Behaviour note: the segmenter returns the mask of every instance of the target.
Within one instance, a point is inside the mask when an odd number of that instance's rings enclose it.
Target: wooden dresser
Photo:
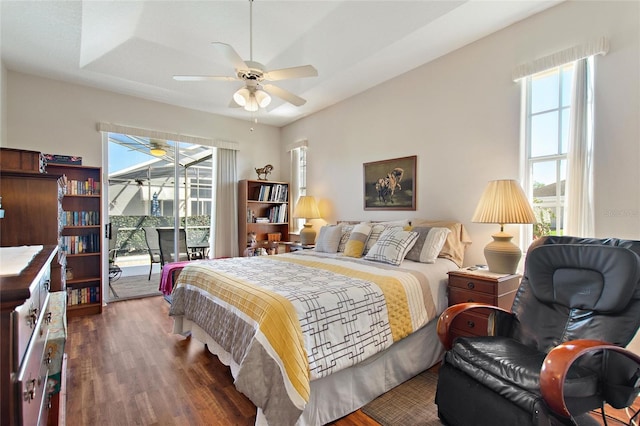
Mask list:
[[[39,152],[0,148],[0,196],[2,196],[2,207],[5,212],[4,218],[0,219],[0,246],[43,245],[58,245],[61,232],[58,216],[62,213],[63,181],[60,176],[45,173],[44,157]],[[52,291],[66,290],[66,280],[65,276],[66,258],[64,253],[60,251],[57,258],[52,263]]]
[[[449,300],[449,306],[467,302],[477,302],[486,303],[509,310],[511,306],[520,283],[521,275],[497,274],[482,270],[472,271],[467,268],[449,272],[448,296]],[[486,335],[489,321],[489,310],[475,310],[465,312],[456,317],[452,325],[453,336],[465,336]]]
[[[54,245],[46,245],[17,276],[0,277],[0,334],[2,341],[0,348],[0,424],[5,425],[47,425],[52,393],[48,392],[49,377],[53,369],[49,340],[50,336],[49,328],[52,322],[59,323],[63,322],[64,318],[53,318],[50,305],[51,265],[56,257],[58,248]],[[64,309],[56,315],[64,316]],[[65,292],[59,292],[63,297]]]

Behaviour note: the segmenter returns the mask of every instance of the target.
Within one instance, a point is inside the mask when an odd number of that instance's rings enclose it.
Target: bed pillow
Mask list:
[[[318,237],[316,241],[316,245],[315,250],[319,252],[334,253],[338,252],[338,247],[342,234],[342,226],[336,226],[326,225],[321,228]]]
[[[346,225],[341,223],[342,233],[338,248],[338,252],[344,252],[345,250],[346,244],[348,241],[352,231],[355,225],[351,224]]]
[[[368,238],[371,231],[371,226],[366,223],[363,223],[355,225],[345,246],[344,255],[351,257],[362,257],[363,252]]]
[[[423,263],[435,263],[435,261],[443,247],[448,236],[451,231],[447,228],[437,227],[415,227],[410,230],[419,234],[417,241],[407,254],[405,259]]]
[[[462,267],[467,246],[471,244],[472,242],[463,224],[459,222],[449,221],[438,221],[416,218],[411,220],[412,226],[439,227],[445,227],[451,231],[448,235],[444,245],[439,254],[438,257],[448,259],[454,262],[458,267]]]
[[[365,257],[366,260],[370,260],[380,262],[391,264],[396,266],[400,265],[406,254],[414,245],[419,235],[417,232],[400,230],[386,229],[380,236],[377,241],[369,251]]]
[[[395,230],[403,230],[405,226],[408,226],[408,221],[400,221],[394,222],[373,223],[371,227],[371,231],[368,239],[366,243],[365,248],[363,253],[366,255],[368,252],[374,245],[376,243],[383,232],[388,229]]]

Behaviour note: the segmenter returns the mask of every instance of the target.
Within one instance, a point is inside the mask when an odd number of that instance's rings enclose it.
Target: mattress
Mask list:
[[[386,390],[437,362],[443,352],[435,336],[435,319],[446,306],[447,271],[458,268],[452,261],[439,259],[433,264],[422,264],[405,260],[400,267],[345,257],[340,254],[331,255],[305,251],[284,255],[197,262],[185,266],[176,284],[170,313],[174,318],[174,333],[190,333],[207,344],[210,350],[218,355],[223,363],[231,366],[237,388],[258,406],[258,423],[281,424],[321,424],[352,411]],[[334,405],[328,397],[336,383],[354,390],[351,398],[338,398]],[[401,350],[404,345],[411,350],[411,343],[426,341],[430,347],[418,351],[414,361],[405,361],[410,357]],[[366,371],[370,367],[382,373],[382,383],[367,383],[380,379],[371,377],[357,378],[359,370]]]

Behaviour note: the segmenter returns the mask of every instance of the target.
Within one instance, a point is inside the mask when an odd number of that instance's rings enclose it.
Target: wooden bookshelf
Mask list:
[[[64,175],[66,179],[66,188],[62,204],[62,210],[59,215],[59,222],[62,228],[61,238],[59,242],[60,250],[66,252],[67,266],[66,282],[68,297],[67,315],[70,317],[102,313],[102,249],[101,184],[101,168],[97,167],[70,165],[47,164],[47,174]]]
[[[247,246],[247,234],[255,231],[257,242],[262,243],[269,241],[268,234],[275,234],[280,233],[280,240],[286,242],[289,238],[289,183],[261,180],[241,180],[239,183],[238,231],[239,255],[242,256]]]

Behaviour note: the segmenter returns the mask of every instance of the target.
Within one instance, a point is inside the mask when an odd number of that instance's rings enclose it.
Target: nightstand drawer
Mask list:
[[[487,335],[488,320],[488,316],[479,314],[474,312],[474,314],[468,311],[458,315],[453,322],[451,326],[455,333],[462,335]]]
[[[484,281],[473,277],[453,276],[449,276],[449,286],[472,291],[477,292],[485,293],[493,295],[495,294],[496,283],[489,281]]]
[[[450,286],[448,295],[449,301],[449,306],[460,303],[473,302],[477,302],[490,304],[494,305],[495,296],[491,294],[482,293],[474,291],[465,290],[455,287]]]

